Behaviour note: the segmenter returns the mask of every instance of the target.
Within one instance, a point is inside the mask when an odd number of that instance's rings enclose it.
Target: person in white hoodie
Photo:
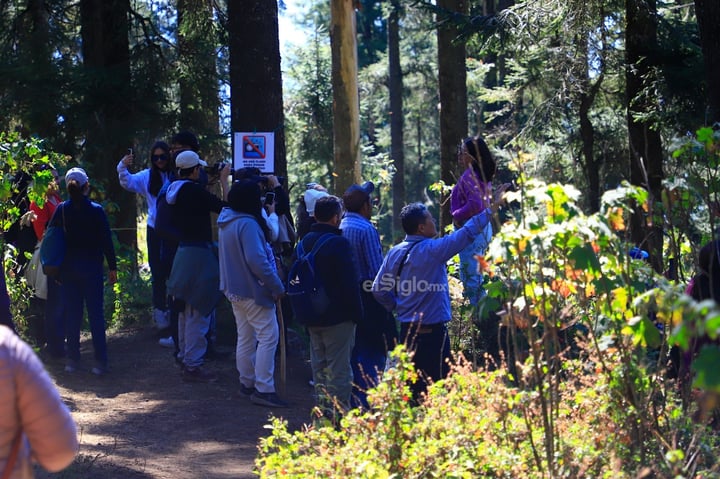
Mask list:
[[[160,260],[160,238],[154,233],[157,197],[163,185],[170,182],[173,178],[174,163],[170,154],[170,148],[168,144],[162,141],[156,141],[150,151],[151,166],[136,173],[131,173],[128,168],[134,164],[134,154],[131,150],[120,161],[117,166],[118,178],[122,187],[131,192],[139,194],[146,200],[148,209],[146,238],[147,242],[148,260],[151,273],[152,285],[153,319],[157,328],[162,331],[170,326],[167,298],[166,283],[169,272],[165,271]]]
[[[287,407],[287,403],[277,396],[274,383],[274,358],[279,336],[279,330],[275,315],[275,303],[284,293],[284,287],[277,273],[273,254],[268,242],[270,235],[268,225],[262,215],[261,189],[254,180],[242,180],[234,183],[228,194],[228,207],[223,208],[218,218],[218,237],[220,272],[220,288],[232,305],[237,327],[236,363],[239,375],[241,393],[248,396],[254,404],[272,407]]]

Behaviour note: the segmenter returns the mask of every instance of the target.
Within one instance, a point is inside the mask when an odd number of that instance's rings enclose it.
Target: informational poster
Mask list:
[[[250,167],[259,168],[262,173],[274,173],[274,132],[235,132],[234,137],[233,168],[236,170],[246,167]]]

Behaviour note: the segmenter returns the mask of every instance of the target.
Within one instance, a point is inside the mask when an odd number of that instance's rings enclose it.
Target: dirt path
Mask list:
[[[194,384],[184,383],[170,350],[159,346],[152,329],[140,329],[111,334],[108,339],[112,372],[104,377],[97,377],[89,372],[65,373],[62,364],[46,364],[79,427],[81,444],[80,454],[74,464],[62,473],[54,474],[38,471],[37,478],[123,478],[192,479],[251,478],[259,437],[269,435],[265,427],[270,413],[285,417],[295,430],[309,421],[312,404],[312,390],[308,384],[311,373],[306,357],[297,345],[288,355],[288,384],[285,396],[291,406],[287,409],[272,409],[254,405],[246,398],[238,395],[239,388],[234,356],[206,364],[221,377],[216,384]],[[83,362],[91,365],[92,347],[87,337],[83,342]]]

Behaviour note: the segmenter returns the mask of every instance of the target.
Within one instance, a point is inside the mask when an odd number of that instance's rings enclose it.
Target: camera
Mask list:
[[[210,175],[219,175],[220,171],[229,163],[221,162],[216,162],[215,164],[205,167],[206,172]],[[230,174],[234,174],[234,170],[231,166],[230,173]]]

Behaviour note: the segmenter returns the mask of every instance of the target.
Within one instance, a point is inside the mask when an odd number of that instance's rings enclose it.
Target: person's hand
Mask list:
[[[37,220],[37,216],[35,212],[29,209],[26,213],[21,216],[20,221],[21,226],[23,226],[27,227],[31,226],[33,222]]]
[[[134,154],[129,153],[124,156],[123,157],[121,161],[127,167],[131,166],[133,164],[134,160]]]
[[[496,187],[493,193],[493,198],[491,206],[492,213],[496,213],[499,208],[505,203],[504,194],[512,187],[512,183],[505,183]]]
[[[117,283],[117,271],[115,270],[109,270],[108,273],[108,283],[111,285]]]
[[[276,209],[276,204],[274,200],[273,201],[273,202],[268,204],[264,204],[264,206],[268,215],[275,213]]]
[[[286,293],[284,292],[283,292],[279,294],[272,294],[272,296],[275,302],[279,301],[284,297]]]
[[[224,182],[222,183],[226,184],[231,171],[231,165],[228,163],[223,166],[219,173],[219,178]]]
[[[275,175],[267,175],[269,189],[273,190],[280,185],[279,181]]]

